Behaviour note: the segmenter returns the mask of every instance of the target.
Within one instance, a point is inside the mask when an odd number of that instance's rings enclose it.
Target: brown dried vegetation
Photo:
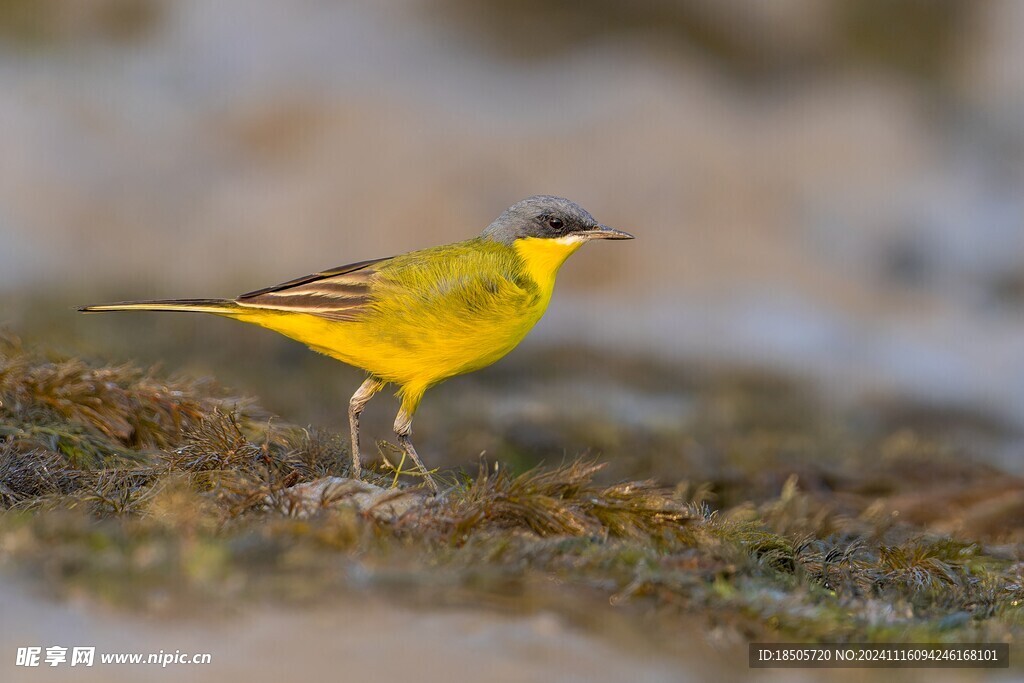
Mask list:
[[[948,524],[939,533],[929,524],[949,519],[940,499],[932,498],[933,515],[926,519],[918,500],[910,523],[899,519],[892,504],[907,493],[890,481],[881,495],[878,482],[924,457],[920,442],[893,436],[874,471],[805,492],[792,474],[776,495],[711,509],[721,482],[667,487],[652,481],[603,481],[602,464],[582,459],[518,473],[483,463],[475,475],[445,473],[445,495],[431,499],[383,465],[363,473],[375,488],[349,482],[344,439],[272,421],[250,402],[230,398],[211,384],[166,379],[131,367],[93,368],[77,360],[40,358],[9,337],[0,342],[0,507],[0,548],[8,565],[30,568],[57,586],[83,591],[97,598],[160,609],[169,589],[200,599],[317,599],[347,586],[355,571],[364,585],[442,600],[493,600],[513,596],[519,604],[559,609],[567,592],[597,611],[613,606],[660,620],[667,638],[684,619],[698,618],[737,638],[776,636],[817,640],[999,640],[1020,635],[1024,589],[1020,521],[988,509],[986,533],[973,538]],[[1002,497],[1024,488],[1011,477],[979,467],[960,489],[978,490],[998,477]],[[560,586],[557,596],[536,587],[552,580]],[[730,497],[742,490],[732,474]]]

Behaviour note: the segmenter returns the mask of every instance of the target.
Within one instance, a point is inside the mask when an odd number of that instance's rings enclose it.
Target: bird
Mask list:
[[[552,195],[533,195],[508,207],[478,236],[459,242],[335,267],[228,299],[185,299],[129,301],[80,307],[86,313],[129,310],[203,312],[266,327],[367,373],[365,380],[350,399],[348,409],[351,445],[349,477],[360,479],[359,419],[368,401],[387,385],[396,385],[400,406],[393,428],[403,453],[411,458],[435,496],[439,488],[411,442],[413,418],[426,390],[450,378],[489,366],[513,350],[543,316],[550,302],[558,271],[569,256],[591,240],[629,240],[634,235],[599,223],[589,212],[570,200]]]

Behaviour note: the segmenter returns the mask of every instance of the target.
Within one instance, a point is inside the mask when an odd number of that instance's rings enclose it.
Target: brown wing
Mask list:
[[[378,270],[372,266],[391,259],[382,258],[345,265],[299,278],[274,286],[243,294],[236,299],[239,304],[248,307],[307,313],[332,320],[344,321],[353,320],[370,299],[370,279]]]

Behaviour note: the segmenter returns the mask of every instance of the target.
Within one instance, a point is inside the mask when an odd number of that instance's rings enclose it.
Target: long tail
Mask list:
[[[81,307],[78,311],[87,313],[98,312],[133,310],[156,311],[182,311],[212,313],[222,315],[231,315],[239,310],[240,306],[234,301],[227,299],[181,299],[179,300],[158,300],[122,302]]]

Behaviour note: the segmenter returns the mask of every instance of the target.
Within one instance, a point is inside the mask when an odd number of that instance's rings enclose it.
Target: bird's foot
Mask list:
[[[429,471],[424,470],[423,473],[424,479],[427,486],[431,491],[434,497],[438,497],[440,495],[440,491],[438,485]]]

